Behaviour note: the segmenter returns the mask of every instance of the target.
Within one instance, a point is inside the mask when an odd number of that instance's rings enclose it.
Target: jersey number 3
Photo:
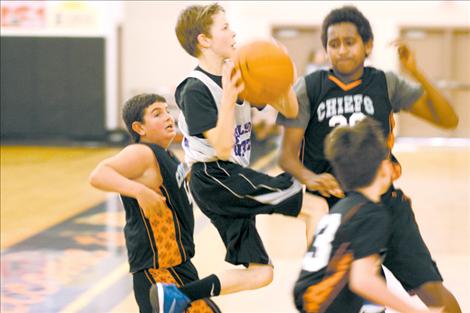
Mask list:
[[[303,260],[303,264],[302,268],[307,271],[314,272],[319,270],[327,266],[330,256],[332,248],[332,242],[339,227],[341,223],[341,214],[331,214],[327,215],[321,219],[317,227],[313,244],[312,251],[307,252]]]

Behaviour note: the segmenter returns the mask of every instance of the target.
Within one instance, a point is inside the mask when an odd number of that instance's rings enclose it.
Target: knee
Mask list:
[[[420,286],[415,292],[427,306],[438,307],[444,307],[446,312],[453,313],[461,313],[460,307],[457,301],[451,292],[440,282],[429,282]]]
[[[250,266],[249,270],[251,271],[252,282],[254,286],[254,288],[260,288],[268,285],[272,282],[274,273],[273,272],[273,267],[270,265],[258,265],[254,266]]]
[[[327,201],[324,198],[307,193],[305,193],[300,215],[301,218],[306,219],[318,218],[328,213],[329,209]]]

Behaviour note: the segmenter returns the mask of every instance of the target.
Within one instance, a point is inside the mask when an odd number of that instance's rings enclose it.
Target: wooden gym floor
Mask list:
[[[73,148],[1,146],[1,312],[45,312],[109,312],[113,313],[138,312],[133,296],[122,232],[124,215],[116,196],[95,190],[87,184],[87,176],[100,160],[115,153],[116,148]],[[397,183],[412,198],[415,213],[422,233],[444,277],[446,285],[458,299],[464,312],[470,313],[470,147],[468,140],[462,144],[441,145],[423,144],[407,140],[398,140],[396,154],[404,167],[403,176]],[[253,312],[295,312],[291,296],[292,286],[297,276],[305,245],[303,224],[292,218],[276,216],[259,216],[258,222],[260,233],[275,265],[275,277],[272,284],[263,289],[215,298],[222,310],[229,313]],[[211,223],[196,208],[195,212],[196,226],[196,254],[194,261],[201,277],[232,267],[223,261],[224,255],[223,245]],[[254,167],[273,174],[279,171],[275,164],[275,151],[256,159]],[[388,282],[397,293],[405,293],[391,277]],[[182,152],[175,146],[178,155]],[[417,299],[409,299],[418,303]]]

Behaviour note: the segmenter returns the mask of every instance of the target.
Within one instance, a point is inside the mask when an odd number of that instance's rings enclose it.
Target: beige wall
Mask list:
[[[256,38],[266,38],[270,36],[272,25],[319,25],[326,14],[333,8],[349,3],[356,5],[369,19],[373,27],[375,38],[375,48],[370,60],[372,64],[383,69],[397,69],[395,51],[387,44],[398,36],[399,26],[421,25],[450,26],[470,26],[470,3],[445,1],[389,2],[359,1],[353,2],[297,1],[227,1],[221,3],[225,8],[233,29],[237,32],[237,41],[241,42]],[[157,91],[163,93],[171,93],[178,80],[196,65],[196,60],[186,54],[177,42],[174,32],[174,27],[179,11],[194,2],[168,2],[164,1],[154,2],[129,2],[125,2],[123,28],[123,62],[122,66],[123,80],[122,96],[126,98],[140,91]]]

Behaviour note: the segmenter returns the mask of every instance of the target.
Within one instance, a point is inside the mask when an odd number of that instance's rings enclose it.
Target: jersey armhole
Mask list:
[[[305,76],[305,80],[307,93],[310,104],[310,109],[313,114],[316,110],[317,103],[320,96],[320,93],[322,89],[321,87],[322,81],[322,75],[323,71],[320,70],[313,73],[309,75]],[[311,115],[312,118],[312,113]]]

